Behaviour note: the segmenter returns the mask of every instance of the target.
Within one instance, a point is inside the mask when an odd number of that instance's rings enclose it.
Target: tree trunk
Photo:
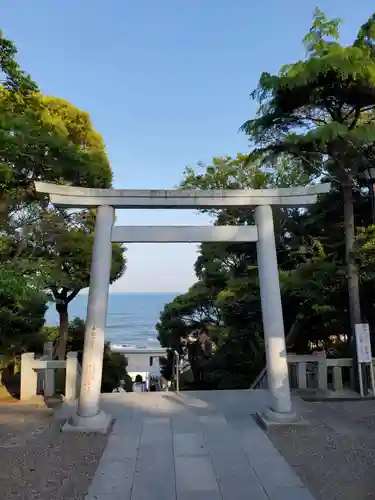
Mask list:
[[[288,333],[285,338],[286,344],[287,349],[293,347],[293,346],[297,339],[300,332],[301,327],[301,323],[297,318],[292,325]]]
[[[347,270],[349,301],[349,306],[351,329],[352,338],[354,337],[355,329],[355,324],[361,323],[361,313],[360,302],[359,285],[358,270],[352,255],[355,237],[355,227],[352,188],[352,182],[342,184],[344,203],[344,225],[345,247],[345,254]]]
[[[0,192],[0,230],[4,230],[6,228],[8,221],[8,200],[6,194]]]
[[[344,203],[344,225],[345,247],[345,254],[347,269],[350,320],[351,328],[351,347],[353,359],[356,391],[360,392],[359,371],[361,369],[364,396],[368,394],[367,368],[364,364],[358,365],[355,332],[355,325],[362,322],[360,302],[359,281],[357,266],[352,255],[355,238],[355,225],[353,200],[352,179],[342,184]]]
[[[56,357],[60,360],[64,360],[65,358],[67,346],[68,334],[69,319],[68,314],[68,304],[64,301],[65,302],[60,302],[56,304],[56,309],[59,315],[59,337],[55,353]]]

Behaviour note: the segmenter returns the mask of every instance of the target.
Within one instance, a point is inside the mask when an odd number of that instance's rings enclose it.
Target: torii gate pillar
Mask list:
[[[91,271],[90,286],[88,301],[87,318],[86,322],[81,386],[77,414],[73,415],[63,426],[63,431],[70,432],[88,431],[106,433],[112,422],[112,417],[100,410],[100,401],[104,346],[104,335],[107,312],[110,277],[112,253],[112,243],[111,238],[114,219],[114,207],[104,205],[97,208]]]

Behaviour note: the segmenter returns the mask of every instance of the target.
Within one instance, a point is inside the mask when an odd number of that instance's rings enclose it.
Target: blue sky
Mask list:
[[[256,108],[249,96],[262,71],[277,72],[282,65],[303,57],[302,38],[309,28],[316,0],[271,0],[264,2],[245,0],[106,0],[35,0],[2,0],[0,8],[0,29],[18,45],[20,62],[39,84],[43,92],[64,98],[90,113],[95,127],[103,135],[114,173],[115,187],[132,188],[173,188],[180,182],[185,165],[194,166],[198,161],[209,162],[211,157],[248,151],[247,139],[237,131],[241,124],[255,114]],[[113,286],[114,291],[185,291],[194,281],[193,265],[196,257],[196,245],[133,245],[128,245],[128,269],[124,277]],[[345,21],[341,31],[343,42],[351,42],[360,26],[375,9],[373,1],[344,2],[337,0],[322,0],[318,6],[330,17],[342,17]],[[206,222],[205,217],[189,211],[117,211],[118,224],[134,225],[201,224]]]

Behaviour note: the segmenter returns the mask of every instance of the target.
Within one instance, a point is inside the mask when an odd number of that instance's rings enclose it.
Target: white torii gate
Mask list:
[[[81,388],[77,412],[63,428],[67,431],[106,432],[111,422],[111,417],[100,410],[100,396],[103,360],[104,338],[107,310],[113,242],[133,243],[170,242],[256,242],[268,379],[268,386],[271,397],[271,405],[263,418],[273,423],[291,423],[298,419],[292,411],[280,290],[272,210],[273,205],[285,207],[300,207],[316,203],[318,194],[328,193],[331,184],[321,184],[307,187],[243,190],[135,190],[95,189],[35,182],[37,192],[49,194],[51,202],[56,206],[67,208],[81,208],[96,207],[97,209],[84,347]],[[115,208],[130,209],[191,209],[241,207],[255,206],[255,226],[113,226]]]

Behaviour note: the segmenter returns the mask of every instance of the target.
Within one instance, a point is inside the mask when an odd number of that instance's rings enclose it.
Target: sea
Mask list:
[[[130,347],[159,347],[159,343],[157,339],[157,334],[155,326],[159,319],[160,313],[166,304],[174,299],[179,294],[170,292],[169,293],[113,293],[109,295],[107,318],[105,333],[106,339],[113,344],[125,344]],[[69,305],[69,320],[79,317],[86,320],[88,294],[79,294]],[[51,302],[46,314],[46,326],[58,326],[58,315],[55,308],[55,304]]]

